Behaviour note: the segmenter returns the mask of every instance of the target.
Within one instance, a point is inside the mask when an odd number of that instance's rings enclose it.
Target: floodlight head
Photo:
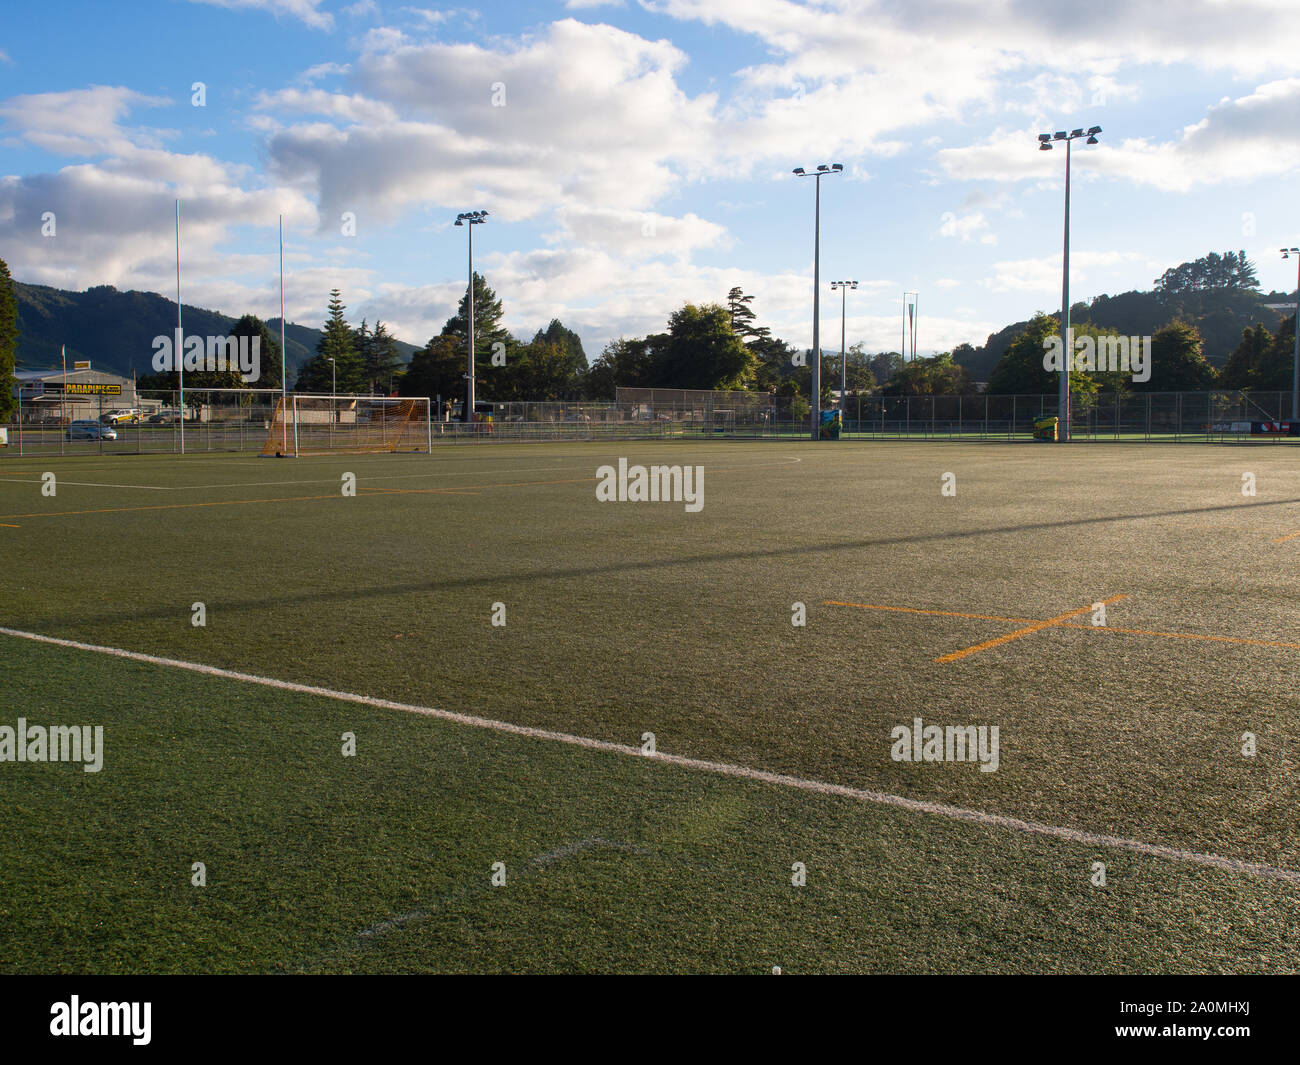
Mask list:
[[[1039,151],[1048,151],[1052,150],[1052,144],[1049,142],[1043,142],[1039,144]]]
[[[825,164],[819,164],[816,169],[820,172],[825,172],[830,168]]]
[[[1047,133],[1039,134],[1038,137],[1039,142],[1049,142],[1051,139],[1051,134]]]
[[[1068,139],[1068,134],[1064,131],[1056,131],[1053,135],[1053,139],[1059,141]]]
[[[1094,136],[1099,133],[1102,132],[1102,128],[1099,126],[1093,126],[1088,129],[1088,134]]]
[[[1098,144],[1098,139],[1094,136],[1089,136],[1085,142],[1085,144],[1089,145]]]
[[[794,168],[793,173],[798,176],[805,176],[806,173],[804,168],[800,167],[798,168]]]
[[[461,216],[458,216],[454,224],[456,226],[463,226],[463,220]]]
[[[1078,138],[1084,136],[1084,130],[1081,128],[1071,131],[1070,136],[1073,138]]]
[[[832,164],[832,170],[839,172],[843,170],[843,164],[839,163],[834,163],[836,164]]]

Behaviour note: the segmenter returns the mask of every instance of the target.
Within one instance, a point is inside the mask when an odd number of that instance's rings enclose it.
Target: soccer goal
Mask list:
[[[429,399],[341,395],[292,394],[279,400],[261,453],[265,457],[296,457],[319,454],[410,451],[430,451],[432,430]]]

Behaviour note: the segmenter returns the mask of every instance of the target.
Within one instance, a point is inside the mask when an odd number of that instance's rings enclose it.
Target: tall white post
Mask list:
[[[176,219],[176,267],[177,289],[177,320],[176,341],[173,354],[178,373],[179,391],[180,454],[185,454],[185,414],[183,368],[183,355],[184,339],[182,321],[181,293],[180,240],[180,219],[179,198],[175,201]]]

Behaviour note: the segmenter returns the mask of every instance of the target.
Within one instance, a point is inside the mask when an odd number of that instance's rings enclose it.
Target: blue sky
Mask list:
[[[1266,289],[1293,289],[1296,275],[1276,249],[1300,242],[1300,79],[1290,75],[1300,51],[1300,15],[1292,0],[1192,0],[1176,5],[1082,4],[1036,0],[649,0],[494,3],[481,9],[322,0],[163,0],[107,4],[54,1],[7,12],[0,35],[0,253],[19,280],[79,289],[102,283],[174,294],[174,199],[182,199],[184,301],[232,313],[279,314],[277,216],[285,215],[288,319],[319,325],[331,287],[342,289],[350,320],[383,318],[400,338],[422,344],[452,312],[464,286],[465,230],[450,225],[459,210],[488,209],[492,220],[475,231],[476,265],[503,299],[508,327],[526,337],[556,316],[582,334],[590,358],[612,337],[656,331],[682,302],[721,302],[734,284],[753,294],[760,319],[795,345],[811,343],[813,183],[790,175],[792,167],[842,161],[846,174],[822,180],[822,280],[857,279],[848,303],[848,339],[875,351],[899,346],[902,291],[919,291],[919,351],[945,350],[1059,303],[1064,151],[1036,152],[1037,132],[1102,125],[1101,144],[1074,152],[1072,295],[1077,299],[1149,286],[1164,269],[1213,250],[1246,249]],[[823,345],[839,344],[839,297],[823,287]],[[54,236],[41,235],[47,211],[56,219]]]

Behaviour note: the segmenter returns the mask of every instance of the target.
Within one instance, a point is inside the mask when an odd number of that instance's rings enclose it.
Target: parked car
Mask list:
[[[117,409],[111,410],[101,415],[100,420],[104,425],[113,425],[136,424],[141,421],[141,411],[137,408],[131,409]]]
[[[70,423],[65,433],[65,438],[70,441],[79,439],[92,440],[117,440],[117,433],[112,427],[93,420],[77,420]]]
[[[172,409],[162,409],[147,418],[147,424],[174,424],[179,418],[179,411]]]

